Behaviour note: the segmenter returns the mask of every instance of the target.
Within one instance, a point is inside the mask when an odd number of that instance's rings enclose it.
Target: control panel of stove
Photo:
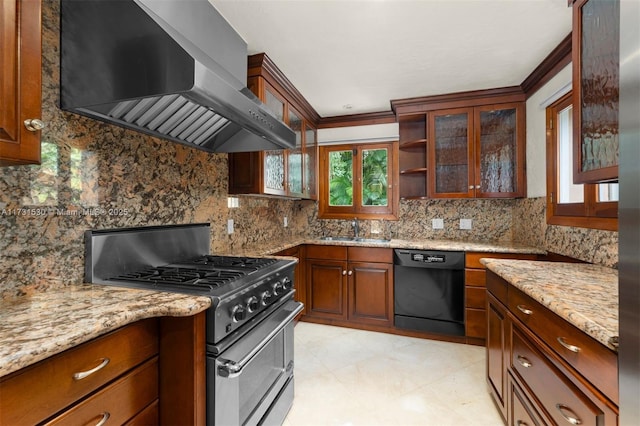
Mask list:
[[[245,300],[238,302],[230,308],[230,318],[233,323],[238,323],[245,320],[253,313],[259,311],[261,307],[266,307],[273,303],[286,293],[290,292],[293,288],[293,281],[287,276],[280,278],[275,277],[271,280],[269,280],[268,285],[264,284],[259,286],[259,292],[252,291],[250,296],[246,297]],[[265,286],[268,289],[264,290]]]
[[[294,289],[293,275],[295,267],[291,266],[264,277],[259,281],[236,293],[231,297],[223,299],[214,310],[215,314],[214,329],[214,340],[216,341],[233,332],[255,317],[260,315],[272,305],[279,303],[284,298],[288,298],[292,296]]]

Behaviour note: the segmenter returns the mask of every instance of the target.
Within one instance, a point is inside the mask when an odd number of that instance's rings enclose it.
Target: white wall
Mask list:
[[[396,141],[399,139],[399,130],[398,123],[390,123],[386,124],[380,124],[359,126],[318,129],[318,138],[319,144],[325,144],[371,142]]]
[[[527,100],[526,107],[526,136],[527,186],[527,198],[546,197],[546,107],[568,90],[562,90],[568,85],[569,91],[572,78],[572,65],[569,64]]]

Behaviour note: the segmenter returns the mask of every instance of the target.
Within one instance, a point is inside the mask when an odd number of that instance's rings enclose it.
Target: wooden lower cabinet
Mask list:
[[[347,320],[347,309],[346,305],[347,293],[346,271],[348,266],[346,261],[336,260],[307,259],[308,309],[308,315],[313,317],[342,320]]]
[[[393,278],[392,249],[375,248],[311,245],[306,247],[307,261],[306,259],[308,317],[323,320],[336,325],[360,324],[387,327],[393,326]]]
[[[153,424],[180,424],[203,425],[205,421],[205,355],[204,312],[191,317],[150,318],[136,322],[24,368],[0,379],[0,425],[45,424],[98,424],[107,419],[104,424],[148,425]],[[162,409],[172,414],[162,417]]]
[[[486,268],[480,261],[481,258],[520,259],[521,260],[537,260],[538,255],[532,254],[527,254],[476,252],[467,252],[465,256],[465,336],[470,339],[474,339],[481,344],[487,336],[486,285]]]
[[[602,356],[601,351],[611,351],[568,323],[564,325],[551,311],[526,299],[525,295],[492,272],[487,270],[488,301],[487,306],[487,379],[490,394],[501,413],[506,424],[516,426],[577,424],[599,426],[613,426],[618,424],[617,357]],[[556,338],[549,338],[560,323],[565,336],[582,336],[578,341],[585,359],[569,358],[554,348]],[[517,306],[524,308],[529,316],[536,318],[534,329],[518,317],[523,313]],[[612,385],[595,386],[593,379],[596,375],[599,382]],[[514,296],[519,304],[513,306]],[[589,369],[583,368],[587,362]]]
[[[486,359],[487,365],[487,380],[489,391],[494,402],[502,415],[503,419],[507,419],[507,394],[508,355],[509,347],[509,336],[507,332],[507,311],[503,304],[494,297],[489,294],[487,304],[487,324],[486,347],[487,355]]]

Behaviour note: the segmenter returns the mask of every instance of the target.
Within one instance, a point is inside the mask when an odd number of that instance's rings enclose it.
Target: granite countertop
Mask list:
[[[170,316],[190,316],[203,311],[209,307],[211,302],[208,297],[194,296],[163,292],[131,289],[119,287],[84,284],[57,289],[22,297],[0,301],[0,377],[8,374],[135,321],[151,317]]]
[[[619,332],[618,309],[619,305],[618,292],[618,270],[597,265],[578,263],[542,262],[515,260],[481,259],[488,269],[494,272],[508,282],[612,350],[617,351],[617,340]]]
[[[205,310],[210,306],[210,298],[170,293],[110,286],[84,284],[53,289],[48,291],[11,299],[0,299],[0,373],[1,377],[130,323],[146,318],[164,316],[189,316]],[[234,250],[233,255],[269,255],[302,244],[318,244],[329,245],[483,252],[545,254],[544,250],[513,243],[496,243],[437,240],[411,241],[395,239],[384,242],[370,242],[323,240],[319,238],[302,238],[277,245],[256,247],[241,253]]]
[[[523,254],[546,254],[546,250],[518,243],[506,242],[474,242],[447,240],[411,240],[393,239],[383,242],[371,242],[328,240],[324,240],[320,238],[302,238],[284,243],[262,247],[256,247],[251,251],[244,254],[266,255],[280,251],[303,244],[373,247],[431,250],[483,252]]]

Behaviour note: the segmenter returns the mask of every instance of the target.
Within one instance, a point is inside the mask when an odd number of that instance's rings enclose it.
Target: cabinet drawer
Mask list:
[[[547,360],[545,356],[534,347],[523,333],[514,325],[512,329],[512,341],[511,368],[521,379],[531,391],[539,400],[541,406],[545,407],[547,414],[557,425],[570,424],[576,424],[598,426],[604,424],[604,413]]]
[[[465,309],[465,335],[468,337],[473,337],[485,339],[487,336],[487,318],[485,309]]]
[[[140,426],[159,425],[159,407],[158,400],[156,400],[148,406],[125,424],[125,426]]]
[[[484,287],[486,286],[486,270],[474,269],[465,269],[465,285],[469,286]]]
[[[156,356],[128,374],[50,421],[46,425],[67,425],[74,424],[78,425],[95,424],[107,417],[110,424],[123,424],[134,416],[158,398],[158,364]]]
[[[357,247],[348,247],[348,257],[349,261],[373,262],[386,263],[393,263],[393,250],[385,248]]]
[[[486,291],[484,288],[474,287],[470,287],[466,286],[465,289],[465,304],[467,308],[486,309]]]
[[[132,324],[71,349],[19,371],[0,381],[0,393],[2,397],[2,408],[0,412],[0,424],[35,424],[56,413],[127,371],[158,353],[158,324],[156,319],[149,319]],[[90,371],[104,364],[107,364],[84,378],[74,380],[74,374]]]
[[[518,426],[542,426],[545,424],[541,419],[535,409],[531,406],[532,404],[523,393],[521,389],[514,382],[510,375],[509,377],[510,399],[510,407],[511,405],[509,425]]]
[[[595,340],[530,297],[514,287],[509,287],[508,302],[509,310],[521,321],[525,324],[560,356],[616,404],[618,403],[618,371],[617,356],[614,352]]]
[[[347,246],[315,245],[310,245],[306,247],[306,258],[326,259],[343,260],[347,260]]]
[[[472,252],[467,252],[465,258],[465,264],[466,268],[485,269],[485,267],[480,261],[481,258],[488,258],[509,259],[532,260],[537,260],[537,255],[533,254],[525,254],[503,253]]]

